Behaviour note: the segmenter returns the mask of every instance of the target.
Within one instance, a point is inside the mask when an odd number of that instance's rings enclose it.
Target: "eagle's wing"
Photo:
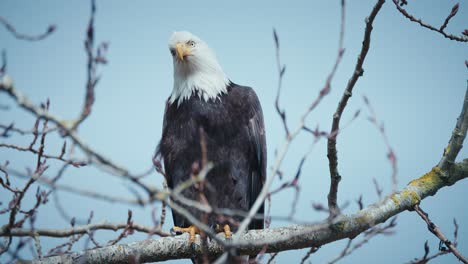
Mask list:
[[[263,187],[266,177],[266,161],[267,157],[266,148],[266,140],[263,114],[260,103],[255,93],[252,89],[249,89],[249,102],[250,108],[248,129],[250,137],[251,146],[255,156],[252,160],[251,167],[251,173],[249,181],[249,209],[252,207]],[[264,225],[264,219],[254,219],[249,226],[250,229],[262,229]],[[264,214],[264,206],[263,204],[256,214]]]
[[[166,101],[166,105],[165,108],[163,122],[162,133],[164,136],[166,132],[167,134],[167,114],[169,106],[169,101]],[[162,158],[161,148],[162,140],[158,143],[158,144],[155,151],[154,158],[156,160],[161,160]],[[171,180],[166,173],[165,177],[167,185],[171,188],[173,188],[173,185]]]

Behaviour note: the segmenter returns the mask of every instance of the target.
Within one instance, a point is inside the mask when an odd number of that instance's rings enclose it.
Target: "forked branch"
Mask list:
[[[374,20],[381,8],[385,2],[385,0],[378,0],[374,6],[370,14],[366,19],[366,24],[364,36],[360,53],[358,56],[354,71],[341,98],[336,111],[333,116],[333,120],[330,135],[333,135],[328,138],[327,149],[327,156],[329,161],[330,179],[331,179],[330,188],[328,196],[328,204],[331,218],[339,214],[340,211],[337,205],[337,200],[338,186],[341,179],[341,176],[338,171],[338,161],[336,144],[338,132],[340,128],[340,121],[348,101],[352,94],[355,85],[359,77],[363,76],[363,65],[367,54],[370,47],[371,35]]]

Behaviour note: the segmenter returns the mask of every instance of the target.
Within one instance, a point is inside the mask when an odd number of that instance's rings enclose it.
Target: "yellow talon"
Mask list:
[[[175,232],[184,233],[189,233],[189,243],[191,244],[195,242],[195,236],[196,234],[200,234],[200,230],[196,226],[192,225],[186,228],[178,227],[179,226],[174,226],[173,229]]]
[[[232,237],[232,233],[229,225],[227,224],[225,224],[223,228],[226,240],[227,239],[231,239]]]
[[[227,239],[231,239],[232,237],[232,233],[229,225],[227,224],[223,225],[222,229],[221,226],[218,224],[217,223],[215,230],[215,231],[219,233],[222,232],[225,234],[225,238]]]

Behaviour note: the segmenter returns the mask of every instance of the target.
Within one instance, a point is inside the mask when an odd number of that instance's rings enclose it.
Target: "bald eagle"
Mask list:
[[[169,49],[173,58],[174,74],[174,84],[172,92],[167,100],[164,117],[162,136],[157,152],[162,156],[168,185],[172,189],[190,178],[195,167],[202,167],[202,143],[206,145],[206,158],[213,164],[213,168],[207,173],[203,190],[193,186],[182,191],[183,197],[194,200],[199,200],[201,191],[211,207],[219,209],[234,209],[248,212],[262,189],[266,174],[266,148],[264,122],[261,106],[253,88],[236,84],[229,80],[223,71],[212,49],[202,40],[188,31],[174,32],[169,41]],[[237,229],[228,218],[222,219],[214,213],[202,219],[202,212],[176,201],[171,201],[185,207],[192,215],[213,227],[219,226],[228,239],[231,235],[231,230]],[[174,230],[178,232],[189,232],[191,243],[195,238],[196,227],[181,215],[173,210]],[[263,229],[264,219],[255,219],[249,225],[249,229]],[[234,220],[241,221],[242,216],[233,216]],[[263,205],[258,213],[263,214]]]

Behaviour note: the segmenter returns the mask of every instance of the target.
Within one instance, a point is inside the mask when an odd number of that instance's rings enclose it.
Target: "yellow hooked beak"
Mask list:
[[[182,61],[183,61],[186,56],[191,55],[191,49],[184,43],[177,43],[176,46],[176,54],[178,58]]]

